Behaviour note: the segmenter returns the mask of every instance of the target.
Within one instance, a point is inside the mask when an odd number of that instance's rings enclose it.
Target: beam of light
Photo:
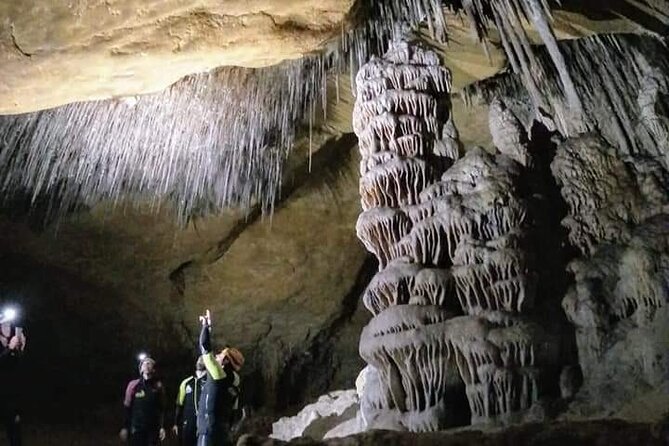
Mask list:
[[[18,316],[18,311],[14,308],[13,307],[9,307],[4,309],[0,318],[0,321],[4,323],[8,322],[12,322],[16,320]]]

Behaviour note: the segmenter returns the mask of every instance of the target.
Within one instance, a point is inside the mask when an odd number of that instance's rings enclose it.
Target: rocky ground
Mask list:
[[[324,441],[317,441],[307,438],[284,442],[263,437],[248,435],[242,436],[237,443],[238,446],[277,446],[284,445],[307,446],[357,446],[376,445],[399,446],[462,446],[466,445],[495,446],[511,445],[554,446],[560,445],[579,446],[625,446],[629,445],[658,446],[669,445],[669,419],[656,423],[632,423],[614,419],[556,423],[550,424],[530,424],[512,427],[503,431],[487,431],[468,429],[422,434],[403,433],[384,431],[374,431],[349,437]],[[39,425],[28,422],[25,428],[25,444],[44,446],[115,446],[119,444],[114,426],[84,425],[74,428],[70,425]],[[168,439],[163,445],[170,446],[177,444],[172,437]],[[0,437],[0,445],[5,445],[4,438]]]

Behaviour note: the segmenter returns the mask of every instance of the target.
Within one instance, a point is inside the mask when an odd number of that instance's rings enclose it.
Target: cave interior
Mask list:
[[[166,426],[169,430],[179,381],[192,373],[198,354],[199,314],[211,310],[215,347],[236,346],[247,359],[240,373],[242,418],[232,430],[237,445],[440,444],[669,444],[669,2],[662,0],[171,0],[142,2],[132,0],[0,1],[0,309],[15,308],[27,339],[20,361],[21,422],[25,445],[118,445],[124,385],[137,376],[137,353],[149,352],[167,392]],[[0,395],[18,385],[3,381]]]

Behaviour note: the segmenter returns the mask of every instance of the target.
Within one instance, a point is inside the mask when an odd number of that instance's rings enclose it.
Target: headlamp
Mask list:
[[[4,309],[0,318],[0,322],[4,323],[7,322],[12,322],[16,319],[18,315],[18,311],[14,308],[12,307],[8,307]]]

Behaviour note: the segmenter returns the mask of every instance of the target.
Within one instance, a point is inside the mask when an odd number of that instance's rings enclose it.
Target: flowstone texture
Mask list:
[[[491,128],[511,134],[516,131],[518,135],[502,145],[504,152],[512,154],[514,158],[502,153],[490,154],[479,148],[471,149],[442,175],[442,179],[420,194],[431,209],[424,220],[416,226],[404,241],[407,254],[414,259],[422,258],[449,262],[455,282],[455,293],[462,310],[469,320],[467,328],[459,328],[447,336],[455,347],[457,365],[465,384],[473,423],[505,423],[522,419],[544,392],[545,385],[542,368],[555,363],[557,354],[557,342],[528,316],[535,302],[535,278],[528,259],[527,237],[531,229],[528,220],[529,207],[520,190],[524,167],[515,158],[526,163],[530,158],[526,145],[519,143],[528,137],[517,127],[515,117],[509,115],[501,122],[497,121],[500,115],[493,109],[490,116]],[[432,244],[432,240],[444,241],[446,245]]]
[[[669,239],[668,191],[657,176],[649,177],[649,172],[633,158],[625,160],[618,150],[592,134],[566,140],[559,148],[552,166],[570,211],[564,222],[569,231],[570,240],[582,254],[570,263],[569,267],[576,281],[563,300],[563,307],[569,319],[575,326],[584,386],[572,410],[578,413],[613,413],[630,401],[656,389],[667,388],[669,377]],[[652,173],[667,175],[659,159]],[[646,161],[646,166],[654,162],[652,158]]]
[[[472,88],[498,113],[502,121],[508,120],[499,110],[496,98],[501,97],[520,119],[521,126],[544,135],[544,141],[556,150],[545,153],[560,194],[552,198],[552,205],[562,212],[562,224],[566,231],[565,245],[571,252],[567,270],[570,275],[562,302],[565,314],[574,327],[579,370],[572,364],[562,372],[562,395],[573,399],[565,416],[590,416],[615,415],[645,421],[669,412],[669,399],[665,396],[669,387],[669,337],[667,333],[667,231],[669,192],[669,165],[667,155],[669,139],[669,61],[665,39],[655,36],[612,34],[559,43],[581,103],[581,110],[570,107],[568,98],[559,93],[560,73],[552,72],[542,80],[540,97],[522,86],[523,80],[514,75],[501,75]],[[523,141],[512,134],[498,132],[492,136],[496,142]],[[577,390],[582,375],[583,387]],[[549,57],[545,52],[539,58]]]
[[[338,425],[349,419],[355,419],[359,403],[356,390],[347,390],[345,391],[336,391],[320,397],[315,403],[306,406],[295,416],[282,418],[272,424],[272,438],[288,441],[294,438],[305,436],[321,440],[325,434]]]
[[[479,148],[470,149],[463,158],[448,100],[450,77],[434,52],[408,40],[394,42],[383,59],[373,59],[361,68],[356,78],[358,93],[352,121],[362,155],[360,187],[362,211],[356,227],[358,236],[379,261],[379,270],[362,297],[366,307],[374,316],[361,335],[360,354],[373,369],[373,383],[363,392],[361,414],[366,427],[430,432],[465,423],[508,423],[528,411],[543,393],[541,368],[555,359],[551,338],[525,315],[534,304],[534,276],[529,265],[526,247],[528,204],[521,194],[522,176],[532,163],[527,136],[518,119],[501,101],[490,111],[490,127],[499,151],[492,155]],[[464,398],[469,402],[471,420],[462,420]]]
[[[431,333],[430,324],[443,321],[458,314],[446,312],[441,306],[452,297],[452,276],[440,264],[431,268],[405,257],[401,241],[408,236],[413,225],[411,209],[420,205],[420,194],[460,155],[456,132],[450,117],[450,72],[440,65],[439,57],[431,49],[407,40],[394,41],[383,58],[374,58],[360,69],[356,77],[357,97],[353,113],[353,128],[358,136],[362,158],[360,170],[360,192],[363,211],[356,226],[358,236],[379,261],[379,272],[366,291],[363,300],[366,306],[375,316],[363,333],[360,345],[361,356],[374,368],[362,397],[361,417],[366,427],[419,431],[436,430],[447,426],[452,410],[446,396],[459,381],[450,346],[440,341],[438,332]]]

